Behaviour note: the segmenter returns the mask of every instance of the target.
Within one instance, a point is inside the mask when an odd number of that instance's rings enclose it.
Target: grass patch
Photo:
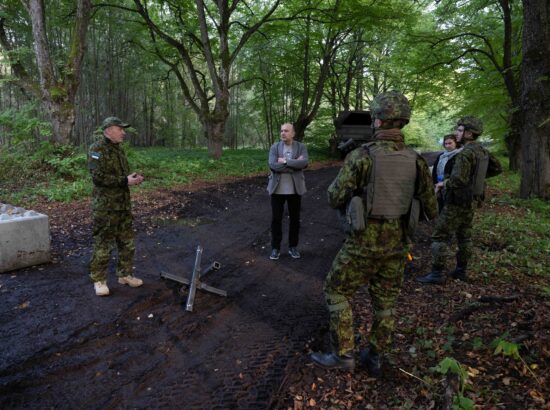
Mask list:
[[[550,272],[550,264],[547,256],[550,252],[550,203],[539,199],[521,199],[515,196],[519,189],[519,175],[506,171],[501,175],[489,180],[489,184],[496,193],[475,216],[473,240],[479,254],[474,260],[474,269],[484,273],[488,277],[495,275],[511,280],[518,273],[547,280]]]
[[[23,206],[31,205],[38,200],[67,202],[91,196],[92,184],[86,165],[86,147],[56,146],[49,143],[42,143],[38,147],[22,144],[14,147],[0,149],[0,197],[2,201]],[[145,182],[134,190],[140,191],[180,185],[196,181],[213,181],[228,177],[242,177],[268,171],[267,165],[268,153],[265,149],[252,149],[224,150],[221,160],[214,160],[209,157],[206,149],[189,150],[159,147],[147,148],[137,148],[125,146],[131,170],[145,175]],[[329,150],[313,149],[309,151],[310,163],[330,159]]]

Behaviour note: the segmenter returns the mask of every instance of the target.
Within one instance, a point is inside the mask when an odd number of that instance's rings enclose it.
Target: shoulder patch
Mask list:
[[[98,159],[102,156],[101,155],[99,152],[93,151],[91,152],[90,153],[90,157],[95,160],[100,160]]]

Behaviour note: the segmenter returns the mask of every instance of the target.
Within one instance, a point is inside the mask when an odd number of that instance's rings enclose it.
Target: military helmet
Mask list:
[[[464,129],[471,132],[476,135],[481,135],[483,131],[483,124],[481,120],[473,116],[465,116],[461,118],[457,121],[457,126],[464,126]]]
[[[399,91],[394,90],[384,93],[382,93],[375,97],[371,105],[371,111],[374,117],[383,120],[400,119],[408,123],[411,115],[411,111],[409,102],[405,96]]]

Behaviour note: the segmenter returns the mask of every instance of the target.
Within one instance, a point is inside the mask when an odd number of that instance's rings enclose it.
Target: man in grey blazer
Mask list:
[[[293,124],[286,123],[281,126],[281,140],[271,146],[269,153],[269,167],[271,172],[267,189],[271,199],[272,214],[271,231],[271,241],[272,251],[269,259],[275,260],[279,259],[282,236],[282,220],[284,212],[284,204],[287,203],[290,220],[289,231],[289,255],[294,258],[300,258],[300,254],[297,248],[299,239],[301,197],[306,191],[305,180],[303,170],[308,164],[308,155],[306,145],[294,140],[295,132]]]

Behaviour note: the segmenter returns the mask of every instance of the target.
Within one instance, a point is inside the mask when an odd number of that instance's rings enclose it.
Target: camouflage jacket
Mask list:
[[[369,181],[369,170],[374,165],[365,148],[360,147],[348,154],[341,170],[328,189],[328,199],[331,207],[337,209],[343,209],[354,195],[358,195],[367,185]],[[437,215],[436,197],[434,193],[430,171],[424,159],[418,154],[416,162],[417,175],[416,176],[414,197],[420,200],[425,216],[429,219],[434,219]],[[383,231],[387,231],[388,236],[393,237],[397,236],[395,246],[400,246],[402,242],[402,223],[398,222],[383,222],[381,230],[379,225],[368,225],[364,235],[371,236],[384,236]],[[404,148],[403,134],[390,130],[378,130],[375,136],[376,144],[391,150],[398,150]],[[384,246],[382,242],[373,239],[370,247],[375,251],[373,247]],[[371,230],[379,232],[374,235]],[[374,242],[379,242],[376,246]]]
[[[127,175],[129,175],[129,166],[125,153],[120,144],[115,144],[106,138],[91,145],[88,154],[88,167],[91,174],[94,187],[92,196],[93,198],[92,206],[94,210],[131,210],[130,193],[127,180]]]
[[[496,157],[490,153],[475,140],[466,144],[461,152],[456,155],[453,167],[449,178],[444,181],[445,192],[445,202],[455,205],[465,207],[470,207],[474,201],[473,192],[473,181],[478,159],[487,152],[489,156],[489,162],[486,177],[492,177],[502,173],[502,168],[500,163]]]

